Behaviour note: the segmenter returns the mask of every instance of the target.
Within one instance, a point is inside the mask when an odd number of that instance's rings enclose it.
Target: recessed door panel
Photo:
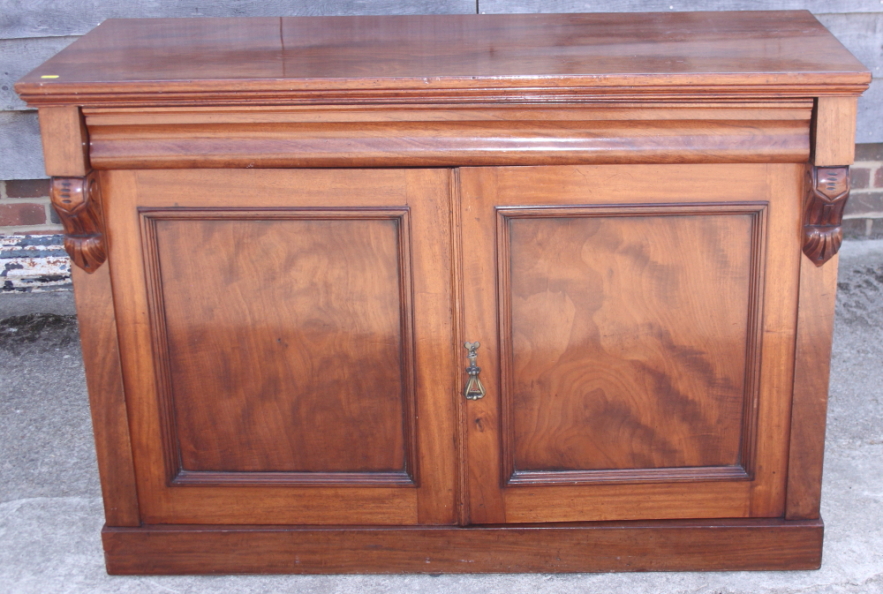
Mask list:
[[[504,317],[501,322],[503,373],[504,440],[508,441],[509,482],[625,481],[682,478],[749,477],[753,436],[757,342],[756,309],[761,285],[756,260],[761,256],[765,205],[724,206],[708,204],[684,207],[663,207],[498,209],[500,292]]]
[[[414,410],[410,278],[407,211],[359,209],[328,211],[294,209],[245,211],[207,209],[167,209],[142,211],[146,254],[152,266],[148,281],[158,340],[156,350],[167,391],[166,430],[180,463],[172,481],[267,480],[297,482],[370,481],[412,482],[416,472],[411,423]]]
[[[798,165],[617,165],[610,166],[462,169],[463,339],[481,342],[478,359],[485,398],[465,401],[469,516],[472,523],[545,522],[717,517],[776,517],[783,512],[786,459],[799,250],[795,226],[802,179]]]

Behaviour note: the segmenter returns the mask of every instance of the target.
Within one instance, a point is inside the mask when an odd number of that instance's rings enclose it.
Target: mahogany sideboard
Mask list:
[[[841,219],[853,157],[856,102],[871,76],[808,12],[108,20],[20,81],[16,91],[38,109],[53,203],[66,229],[106,514],[103,541],[110,573],[361,572],[463,572],[804,569],[820,566],[823,534],[819,505],[831,337]]]

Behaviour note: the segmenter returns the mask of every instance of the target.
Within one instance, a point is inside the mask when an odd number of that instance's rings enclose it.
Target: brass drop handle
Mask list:
[[[476,363],[477,356],[476,352],[480,345],[480,342],[466,342],[464,345],[468,352],[467,358],[469,359],[470,365],[465,369],[469,377],[464,392],[465,398],[471,400],[481,399],[485,396],[486,391],[479,378],[481,370]]]

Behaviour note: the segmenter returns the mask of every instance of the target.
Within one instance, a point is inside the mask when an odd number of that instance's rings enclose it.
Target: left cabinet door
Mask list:
[[[102,181],[113,287],[142,521],[146,523],[406,525],[454,523],[455,417],[450,280],[450,170],[387,170],[167,170],[102,172]]]

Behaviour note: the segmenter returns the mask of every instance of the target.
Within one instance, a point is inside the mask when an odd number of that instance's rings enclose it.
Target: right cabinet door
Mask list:
[[[461,169],[462,339],[481,342],[476,357],[487,395],[477,400],[465,400],[468,522],[475,523],[566,522],[645,519],[774,517],[783,516],[789,427],[800,249],[798,238],[803,166],[798,164],[622,165]]]

